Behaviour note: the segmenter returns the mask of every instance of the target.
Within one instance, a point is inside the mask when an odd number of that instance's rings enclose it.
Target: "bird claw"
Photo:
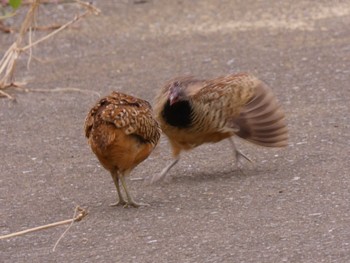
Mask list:
[[[242,160],[244,159],[250,163],[252,165],[255,163],[248,157],[244,154],[238,150],[236,148],[235,152],[236,150],[236,165],[240,172],[245,176],[246,176],[246,174],[243,170],[244,164],[243,166],[243,162]]]
[[[244,174],[240,166],[240,163],[243,167],[242,162],[243,164],[242,159],[244,159],[251,163],[253,163],[253,161],[248,157],[236,148],[236,147],[232,138],[229,138],[229,142],[230,142],[232,147],[234,151],[234,156],[236,160],[236,165],[239,170]]]
[[[120,206],[124,206],[128,203],[124,200],[119,200],[118,202],[110,204],[109,206],[111,207]]]
[[[123,206],[123,208],[127,208],[132,207],[137,208],[141,206],[150,206],[149,204],[145,203],[137,203],[133,201],[131,202],[126,202]]]
[[[236,157],[237,163],[241,163],[242,158],[250,162],[251,163],[253,163],[253,161],[248,157],[244,154],[238,150],[236,148]]]
[[[137,208],[141,206],[150,206],[149,204],[145,203],[137,203],[133,201],[130,201],[128,202],[124,200],[120,201],[119,201],[115,203],[110,204],[109,206],[111,207],[122,206],[123,208],[127,208],[132,207]]]

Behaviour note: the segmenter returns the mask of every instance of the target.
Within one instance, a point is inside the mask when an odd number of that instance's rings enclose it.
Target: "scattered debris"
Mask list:
[[[0,61],[0,97],[6,97],[13,100],[15,98],[3,90],[15,87],[21,87],[22,83],[14,82],[14,72],[17,60],[22,52],[28,52],[29,56],[27,66],[29,66],[32,56],[32,47],[48,39],[61,31],[65,29],[74,23],[91,14],[98,15],[101,11],[92,5],[92,4],[78,0],[72,1],[76,3],[85,8],[85,12],[76,16],[74,19],[64,24],[45,36],[35,41],[32,40],[32,32],[34,25],[36,13],[38,8],[42,1],[39,0],[33,0],[31,4],[19,31],[17,37],[16,41],[11,45],[4,55]],[[28,37],[28,43],[23,43],[24,38],[27,32],[29,32]]]

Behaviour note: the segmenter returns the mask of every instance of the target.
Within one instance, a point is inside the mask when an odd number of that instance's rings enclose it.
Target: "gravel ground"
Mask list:
[[[8,91],[17,98],[17,103],[0,99],[0,235],[71,218],[77,204],[89,211],[88,216],[72,226],[53,252],[53,246],[66,228],[62,226],[0,241],[0,262],[268,262],[350,262],[350,196],[349,185],[350,119],[349,115],[350,81],[350,6],[347,1],[258,1],[254,0],[158,1],[97,1],[102,13],[98,16],[90,17],[35,48],[30,70],[26,70],[26,56],[20,59],[16,76],[18,81],[26,81],[28,89],[49,89],[66,88],[87,91],[32,92]],[[86,114],[98,97],[117,89],[152,101],[157,91],[166,80],[177,75],[191,74],[204,78],[240,71],[252,72],[272,87],[286,111],[290,130],[290,146],[284,150],[266,149],[238,141],[239,148],[255,162],[253,166],[246,164],[242,173],[236,169],[230,146],[227,142],[205,145],[185,154],[179,163],[171,172],[173,179],[170,183],[147,185],[144,181],[131,179],[145,178],[159,172],[171,159],[170,149],[164,136],[154,153],[134,171],[128,182],[134,199],[151,204],[138,210],[109,207],[116,195],[111,177],[100,165],[88,146],[83,133],[83,125]],[[70,4],[42,5],[39,14],[39,23],[61,22],[75,15],[76,11]],[[15,35],[0,33],[0,56],[4,54]],[[15,18],[7,23],[16,27]]]

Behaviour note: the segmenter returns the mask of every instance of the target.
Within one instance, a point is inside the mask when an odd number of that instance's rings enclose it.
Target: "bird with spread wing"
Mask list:
[[[162,130],[168,138],[171,146],[174,159],[160,174],[153,176],[151,183],[165,178],[169,170],[179,161],[181,152],[190,150],[205,143],[215,143],[225,139],[229,140],[234,150],[235,155],[238,162],[241,158],[250,159],[235,147],[232,137],[237,136],[254,144],[267,147],[283,147],[288,145],[288,131],[285,119],[285,115],[272,90],[264,83],[253,75],[246,73],[239,73],[207,80],[197,79],[191,76],[175,78],[167,83],[160,91],[156,99],[154,110]]]

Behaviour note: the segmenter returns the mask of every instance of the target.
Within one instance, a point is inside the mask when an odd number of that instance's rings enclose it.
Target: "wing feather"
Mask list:
[[[85,131],[86,137],[90,136],[92,127],[100,123],[113,124],[118,129],[122,129],[128,136],[133,134],[139,136],[144,140],[156,144],[160,137],[160,128],[158,122],[154,119],[151,106],[147,101],[125,94],[118,92],[113,92],[112,94],[99,100],[97,104],[90,111],[86,119],[85,126]]]

